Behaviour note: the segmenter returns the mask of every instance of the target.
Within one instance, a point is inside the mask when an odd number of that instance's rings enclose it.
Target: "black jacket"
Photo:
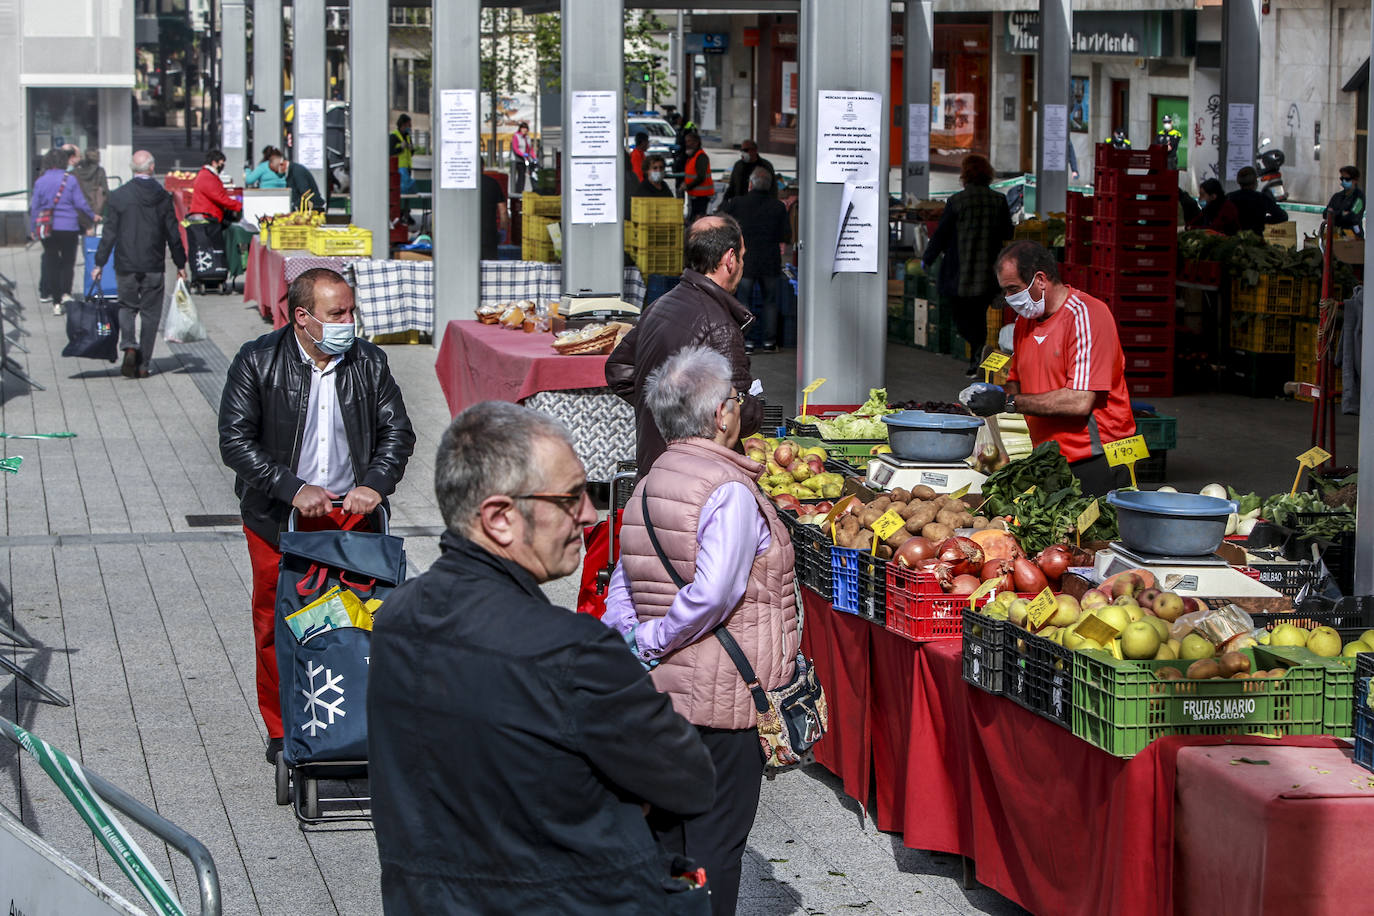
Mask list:
[[[767,193],[771,196],[775,196],[776,190],[776,175],[774,167],[770,161],[761,157],[752,162],[747,162],[742,157],[737,160],[733,166],[729,183],[723,197],[722,202],[745,196],[750,193],[750,179],[755,169],[759,167],[765,168],[773,180]]]
[[[1237,189],[1226,196],[1236,207],[1240,231],[1249,231],[1262,235],[1265,225],[1282,223],[1288,221],[1288,216],[1271,195],[1255,189]]]
[[[291,192],[291,206],[293,210],[299,209],[301,199],[305,192],[311,192],[310,204],[314,209],[323,210],[327,208],[327,200],[321,196],[318,186],[311,171],[299,162],[290,162],[285,177],[286,184]]]
[[[783,272],[780,245],[791,242],[790,216],[785,205],[774,197],[770,191],[750,191],[724,205],[723,210],[736,219],[740,226],[745,247],[744,276],[752,279],[777,277]]]
[[[632,197],[671,198],[675,196],[673,190],[666,182],[662,182],[660,186],[656,186],[646,178],[635,186]]]
[[[650,373],[684,346],[707,345],[726,356],[732,368],[732,382],[739,393],[747,393],[753,380],[742,331],[753,319],[748,309],[711,280],[693,269],[685,269],[678,285],[647,307],[636,326],[607,359],[605,371],[607,382],[612,391],[635,408],[637,424],[637,460],[639,476],[643,476],[667,446],[648,408],[642,404],[643,387]],[[747,394],[741,409],[741,440],[757,432],[762,420],[762,400]]]
[[[294,496],[305,482],[296,475],[311,380],[309,368],[303,360],[291,325],[244,344],[230,365],[219,411],[219,431],[222,460],[237,476],[235,486],[245,526],[274,545],[287,519]],[[334,374],[356,485],[370,487],[385,498],[395,491],[414,447],[415,438],[399,387],[391,375],[384,351],[368,341],[356,340]]]
[[[117,274],[146,273],[162,274],[165,267],[165,254],[168,249],[178,269],[185,267],[186,256],[175,217],[172,198],[154,179],[135,178],[123,184],[108,196],[101,239],[96,254],[96,264],[105,265],[114,249],[114,268]]]
[[[714,769],[696,730],[672,710],[618,635],[594,618],[552,605],[526,570],[449,531],[440,538],[441,556],[428,571],[394,591],[378,614],[372,638],[368,698],[370,784],[385,912],[390,916],[461,914],[662,914],[664,898],[658,884],[668,870],[642,813],[642,801],[682,817],[704,813],[714,801]]]

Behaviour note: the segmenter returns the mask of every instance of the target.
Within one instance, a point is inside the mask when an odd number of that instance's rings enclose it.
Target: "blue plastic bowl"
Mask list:
[[[889,444],[895,457],[908,460],[932,462],[939,461],[956,461],[968,458],[973,452],[978,429],[985,424],[981,418],[948,414],[935,414],[917,410],[908,410],[884,416],[882,421],[888,424]]]
[[[1118,524],[1121,539],[1126,546],[1136,551],[1165,556],[1204,556],[1215,552],[1223,539],[1228,516],[1238,510],[1236,501],[1187,493],[1112,491],[1106,497],[1107,502],[1117,510]]]

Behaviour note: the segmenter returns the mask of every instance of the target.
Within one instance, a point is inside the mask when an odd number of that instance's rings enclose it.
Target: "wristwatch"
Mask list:
[[[1005,404],[1003,412],[1009,414],[1013,414],[1017,413],[1015,405],[1015,395],[1008,395]]]

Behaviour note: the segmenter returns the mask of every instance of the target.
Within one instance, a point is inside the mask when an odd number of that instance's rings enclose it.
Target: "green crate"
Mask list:
[[[1317,655],[1306,648],[1269,646],[1268,650],[1277,656],[1294,664],[1318,666],[1323,669],[1325,674],[1323,693],[1323,733],[1339,737],[1353,737],[1353,719],[1352,715],[1355,681],[1355,658],[1343,656],[1329,658]]]
[[[1152,454],[1174,449],[1177,445],[1177,418],[1162,416],[1144,417],[1135,417],[1136,432],[1144,438],[1148,451]]]
[[[1122,661],[1103,650],[1076,651],[1074,658],[1073,735],[1118,757],[1133,757],[1158,737],[1175,734],[1228,735],[1258,732],[1283,735],[1321,734],[1325,672],[1318,665],[1289,667],[1284,678],[1199,681],[1187,680],[1159,681],[1154,673],[1163,666],[1185,671],[1190,661]],[[1263,647],[1243,651],[1251,658],[1252,670],[1284,667],[1279,656]]]

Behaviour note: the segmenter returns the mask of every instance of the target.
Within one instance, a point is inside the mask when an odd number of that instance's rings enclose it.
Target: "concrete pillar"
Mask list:
[[[385,257],[388,251],[389,205],[388,113],[388,43],[378,38],[388,33],[388,0],[350,0],[348,81],[351,125],[350,195],[353,224],[372,231],[375,257]]]
[[[890,5],[888,0],[801,0],[799,66],[801,77],[798,149],[801,202],[799,233],[799,379],[793,395],[800,405],[800,388],[815,377],[827,377],[824,403],[859,403],[866,400],[869,389],[884,384],[886,339],[887,194],[890,57]],[[878,184],[876,228],[869,236],[876,272],[833,272],[837,239],[841,226],[845,184],[819,180],[818,134],[821,92],[862,92],[879,94],[881,101],[875,126],[876,149],[862,165]],[[787,402],[787,392],[765,393],[770,400]]]
[[[101,139],[102,158],[101,163],[109,177],[127,181],[131,178],[130,159],[133,151],[132,142],[132,94],[126,89],[101,89],[99,93],[99,132]],[[166,166],[160,164],[158,168],[165,170]],[[112,182],[112,188],[118,185]]]
[[[1366,523],[1374,517],[1374,485],[1357,488],[1356,512],[1359,523],[1356,530],[1354,590],[1356,595],[1374,594],[1374,525]],[[1358,460],[1371,459],[1364,467],[1374,467],[1374,425],[1373,421],[1368,424],[1361,422],[1358,427]],[[1374,383],[1360,385],[1359,404],[1361,419],[1374,418]],[[1360,366],[1374,366],[1374,330],[1367,334],[1362,334]],[[1374,329],[1374,296],[1368,289],[1363,300],[1363,323]],[[1374,232],[1368,232],[1365,239],[1365,265],[1374,265]],[[1374,145],[1370,145],[1363,176],[1374,174]],[[1374,57],[1374,16],[1371,16],[1371,57]],[[1374,119],[1374,93],[1369,93],[1369,115]]]
[[[904,30],[903,95],[905,106],[903,121],[905,161],[902,180],[903,195],[925,200],[929,193],[929,138],[932,115],[930,108],[932,86],[933,30],[933,12],[931,0],[907,0],[905,7]]]
[[[443,188],[442,169],[446,143],[452,146],[460,139],[447,130],[442,113],[442,94],[447,90],[470,90],[480,95],[479,49],[481,0],[443,0],[433,5],[433,50],[432,147],[436,153],[433,174],[434,272],[435,318],[433,344],[438,348],[449,321],[469,317],[480,298],[480,183],[473,189]],[[384,125],[379,125],[379,132],[385,134]]]
[[[246,76],[246,9],[242,0],[223,0],[221,11],[221,44],[222,64],[220,109],[221,115],[221,130],[220,145],[226,157],[225,170],[237,183],[241,183],[247,156],[247,124],[245,108]]]
[[[293,134],[294,147],[290,158],[310,168],[322,195],[326,190],[324,108],[327,98],[326,85],[325,26],[325,0],[295,0],[293,8],[293,77],[294,103]],[[318,122],[312,128],[309,111],[314,105],[318,106]],[[325,200],[316,202],[316,209],[325,207]]]
[[[1253,164],[1256,149],[1260,75],[1260,0],[1223,0],[1221,97],[1223,118],[1220,136],[1219,163],[1223,184],[1229,189],[1236,189],[1235,175],[1240,168]],[[1232,143],[1232,135],[1238,137],[1238,142]]]
[[[1070,0],[1040,0],[1040,39],[1037,66],[1037,166],[1036,209],[1043,216],[1051,212],[1063,212],[1066,208],[1068,181],[1067,160],[1067,146],[1069,142],[1068,113],[1071,100],[1071,65],[1072,13]]]
[[[283,135],[282,124],[282,0],[253,0],[253,126],[253,149],[250,153],[255,164],[262,147],[269,145],[281,148]]]
[[[623,103],[623,0],[561,0],[563,151],[562,199],[563,291],[621,294],[623,286],[623,194],[624,190]],[[615,183],[608,202],[611,219],[593,224],[576,222],[575,189],[582,171],[594,162],[599,181]],[[590,146],[592,133],[581,128],[589,122],[576,116],[579,93],[611,93],[598,100],[599,120],[609,119],[614,128],[614,144],[597,151]]]

